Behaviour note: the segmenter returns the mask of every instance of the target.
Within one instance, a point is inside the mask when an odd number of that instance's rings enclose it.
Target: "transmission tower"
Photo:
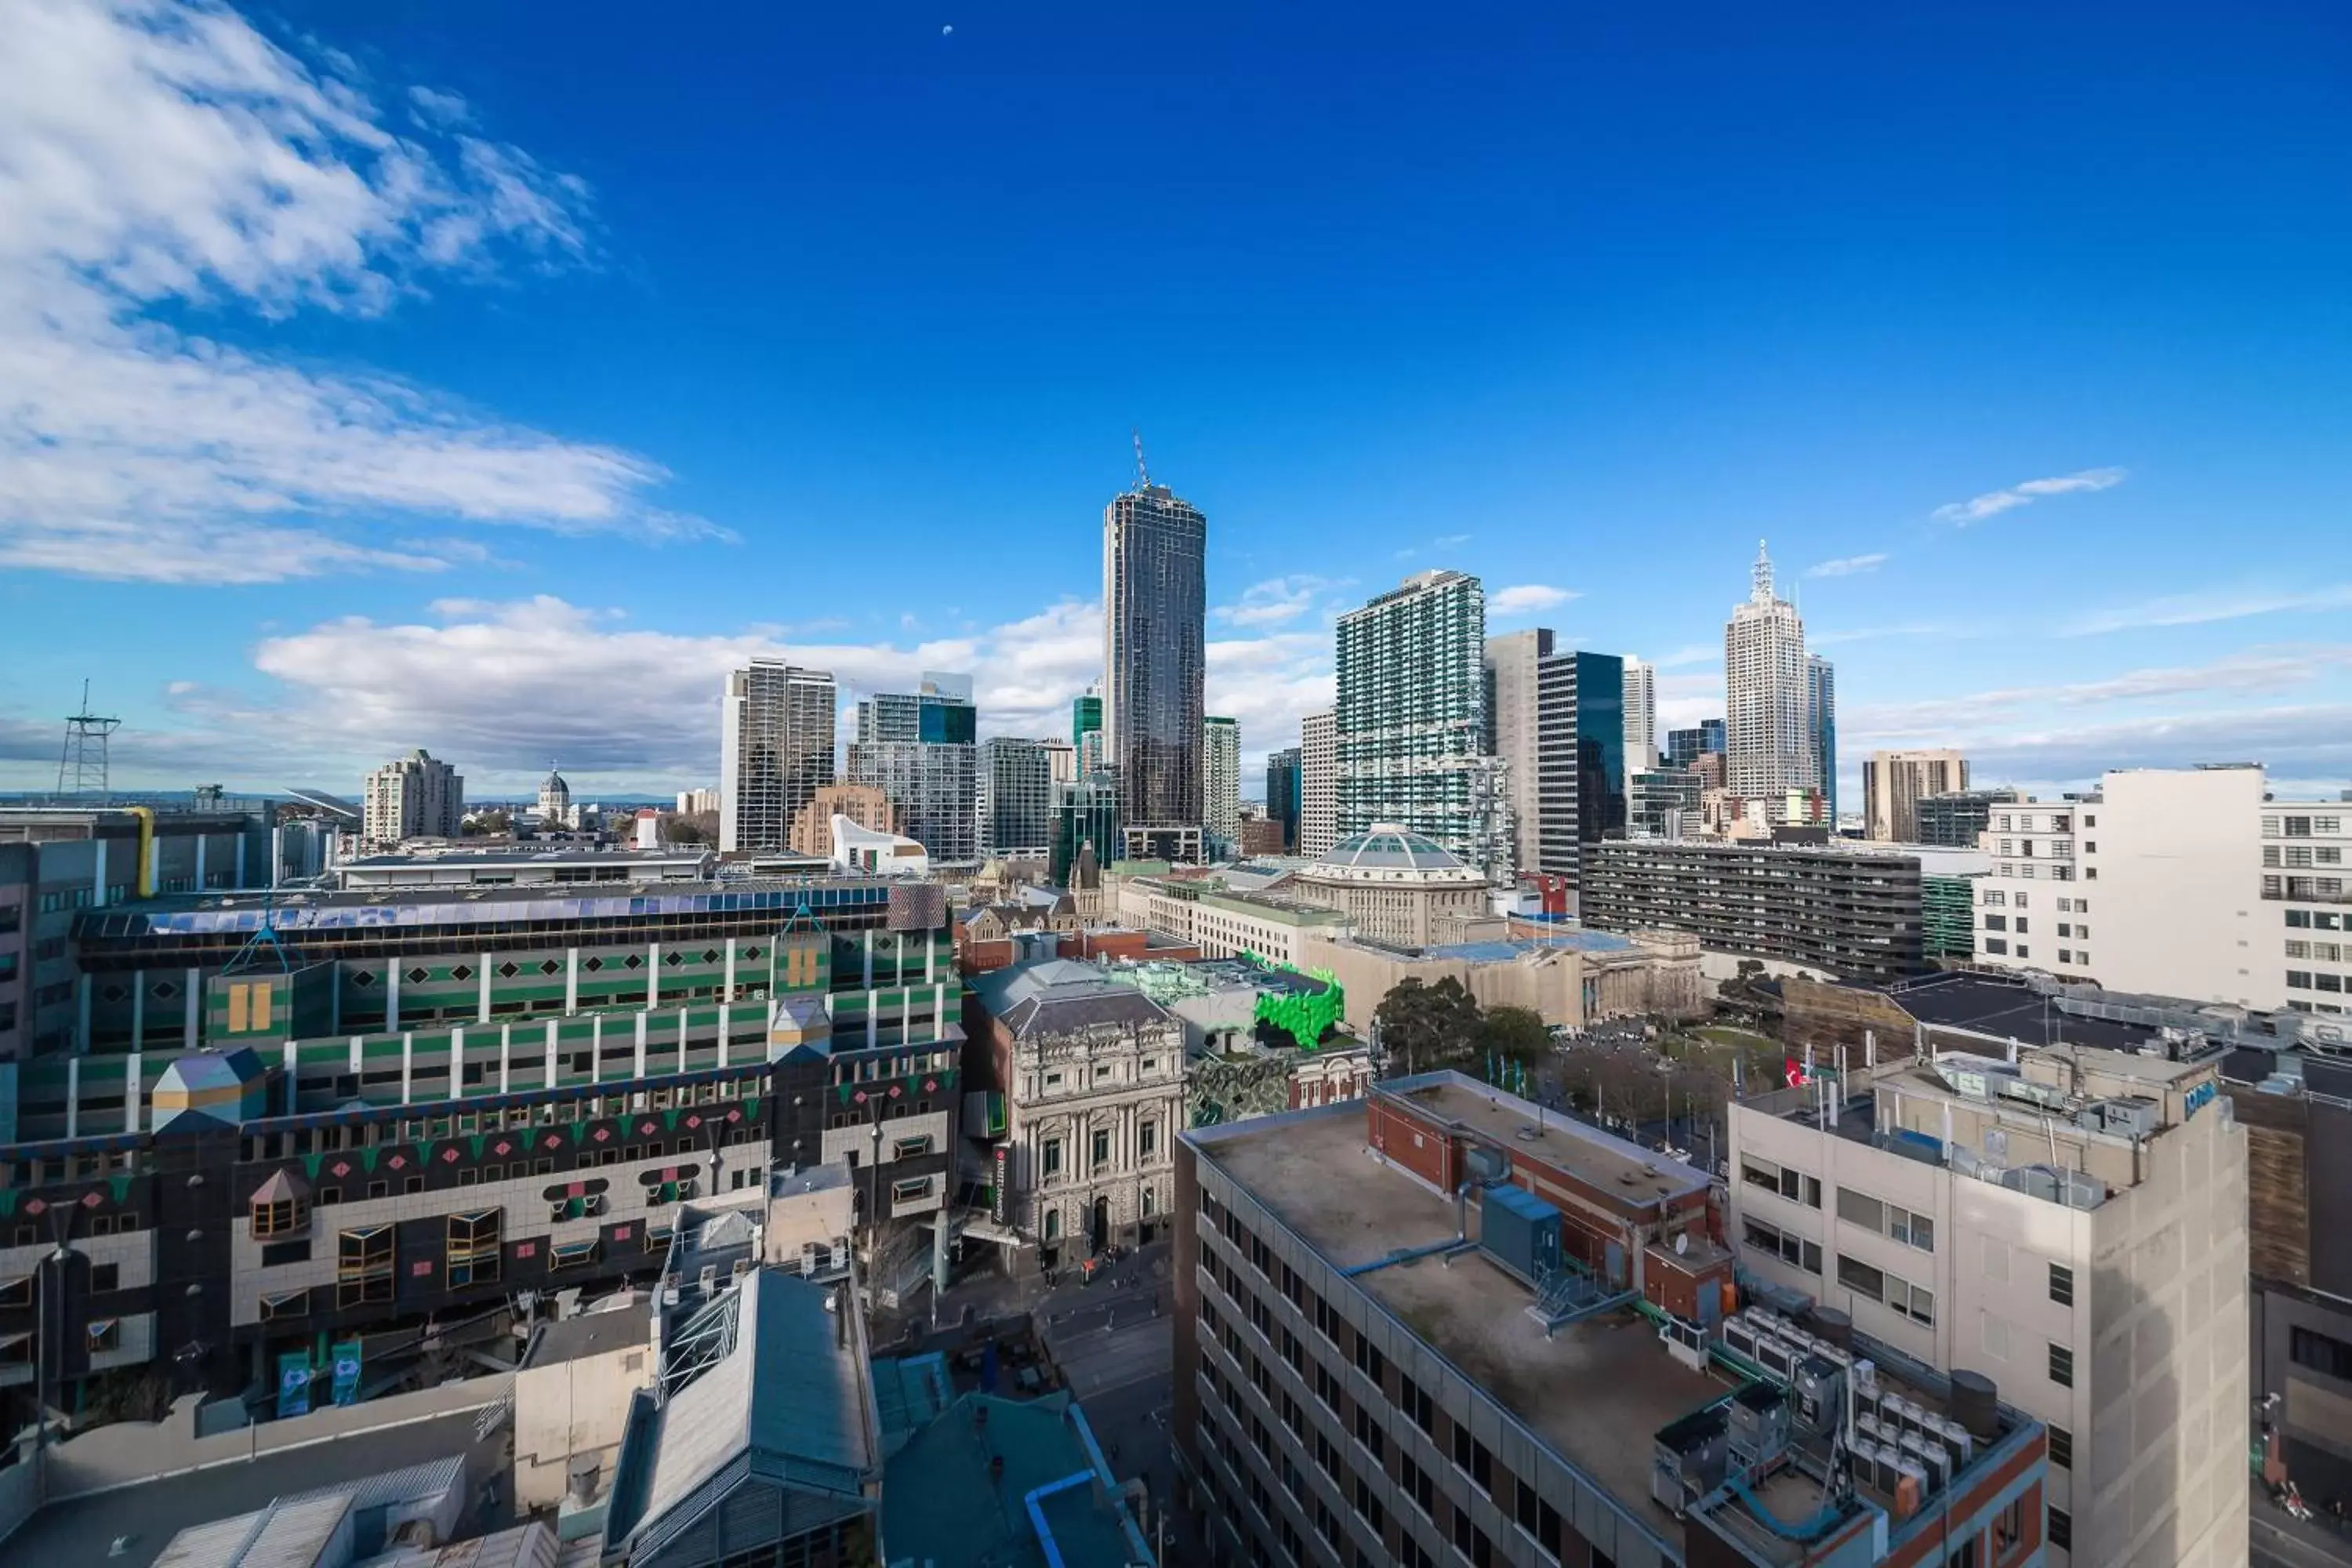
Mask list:
[[[86,679],[80,711],[68,718],[57,788],[58,794],[84,796],[95,790],[101,804],[110,804],[109,738],[121,724],[120,718],[96,715],[89,710],[89,683]]]

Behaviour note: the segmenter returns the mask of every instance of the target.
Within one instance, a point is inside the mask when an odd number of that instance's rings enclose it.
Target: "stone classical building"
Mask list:
[[[1169,1011],[1133,987],[1109,979],[1095,965],[1055,959],[1013,966],[974,978],[972,1035],[1003,1096],[1004,1122],[996,1170],[1005,1188],[1005,1220],[1049,1267],[1108,1247],[1150,1240],[1172,1210],[1172,1140],[1183,1127],[1186,1054],[1183,1026]]]
[[[1299,900],[1344,911],[1362,937],[1418,948],[1486,933],[1480,928],[1493,921],[1486,873],[1429,838],[1394,824],[1383,823],[1341,840],[1322,858],[1293,873],[1289,891]]]

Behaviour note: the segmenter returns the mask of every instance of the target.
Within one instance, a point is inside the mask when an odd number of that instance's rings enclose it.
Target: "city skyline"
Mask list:
[[[792,18],[681,89],[686,58],[584,13],[567,31],[568,103],[536,82],[530,24],[34,5],[0,79],[0,141],[66,154],[8,187],[0,357],[29,395],[0,447],[0,790],[46,789],[83,677],[110,714],[122,786],[335,787],[419,746],[455,763],[483,798],[526,795],[554,754],[583,799],[715,784],[720,682],[756,655],[835,671],[844,693],[908,689],[922,668],[973,669],[983,734],[1052,735],[1101,668],[1089,528],[1128,476],[1129,427],[1209,517],[1207,708],[1240,721],[1245,779],[1332,695],[1332,622],[1412,570],[1446,566],[1487,583],[1492,632],[1557,625],[1566,644],[1655,666],[1659,731],[1722,713],[1718,631],[1754,538],[1769,537],[1818,648],[1837,660],[1842,795],[1871,750],[1957,746],[1986,784],[2081,788],[2106,767],[2262,758],[2284,788],[2352,772],[2352,584],[2326,530],[2352,480],[2323,434],[2342,424],[2346,390],[2317,372],[2347,331],[2321,288],[2347,238],[2311,195],[2346,110],[2316,88],[2341,20],[2252,19],[2221,41],[2150,22],[2120,45],[2139,65],[2089,91],[1997,26],[1933,35],[1946,71],[1898,109],[1848,67],[1910,57],[1920,38],[1857,10],[1831,69],[1727,11],[1751,55],[1691,64],[1644,20],[1603,37],[1553,17],[1508,24],[1528,69],[1594,58],[1625,79],[1552,83],[1520,136],[1465,82],[1496,49],[1368,29],[1311,151],[1349,173],[1284,209],[1289,168],[1254,168],[1263,146],[1303,134],[1274,85],[1222,58],[1213,23],[1155,18],[967,22],[950,37],[881,17]],[[1047,102],[1134,51],[1136,30],[1230,94],[1231,121],[1191,141],[1137,129],[1081,150],[1025,117],[974,113],[1006,94]],[[1169,222],[1231,252],[1227,272],[1138,251],[1115,282],[1071,269],[1109,169],[1138,163]],[[815,541],[888,542],[898,592],[792,587]],[[1591,124],[1624,124],[1646,174],[1672,174],[1696,219],[1654,208],[1575,147]],[[2258,189],[2192,155],[2169,113],[2184,79],[2265,172]],[[1916,164],[1932,201],[1889,200],[1870,225],[1790,226]],[[1334,222],[1369,226],[1360,278],[1339,279],[1293,242]],[[799,100],[776,127],[697,108],[757,79]],[[902,74],[929,100],[902,124],[871,126],[860,86]],[[1668,97],[1724,106],[1684,128],[1644,101],[1666,59],[1698,74]],[[991,169],[1059,146],[1020,200],[985,211]],[[1445,199],[1409,160],[1449,121],[1424,157],[1497,165]],[[1990,89],[2013,110],[1962,146],[1947,128]],[[971,219],[925,247],[901,244],[910,212]],[[1393,88],[1425,68],[1449,89],[1402,114]],[[873,134],[834,168],[773,154]],[[2296,350],[2257,384],[2235,369],[2274,338]],[[761,163],[791,163],[812,188],[782,201]],[[940,157],[941,126],[978,123],[971,147]],[[1874,150],[1823,132],[1870,114]],[[1715,132],[1753,120],[1773,128],[1731,151]],[[1769,211],[1741,192],[1762,172],[1783,183]],[[970,395],[982,364],[1022,395]],[[210,90],[244,58],[241,108]],[[1774,120],[1800,85],[1820,111]],[[1140,351],[1104,365],[1108,329]],[[855,232],[803,236],[811,213]]]

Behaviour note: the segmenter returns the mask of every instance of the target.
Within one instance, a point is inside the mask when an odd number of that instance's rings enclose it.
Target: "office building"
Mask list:
[[[369,773],[362,794],[364,818],[362,837],[364,844],[373,848],[392,848],[411,838],[461,837],[464,814],[463,779],[451,764],[436,760],[421,748]]]
[[[1677,768],[1689,768],[1700,752],[1700,731],[1696,728],[1672,730],[1667,732],[1664,759],[1666,766]]]
[[[1286,847],[1282,824],[1271,818],[1258,816],[1246,808],[1240,820],[1236,848],[1237,855],[1244,859],[1283,855]]]
[[[1098,772],[1055,789],[1053,836],[1051,840],[1049,878],[1054,886],[1071,887],[1075,868],[1084,856],[1097,869],[1118,859],[1123,842],[1118,816],[1119,794],[1115,779]]]
[[[1537,667],[1537,781],[1536,871],[1577,885],[1585,850],[1604,838],[1624,836],[1627,813],[1622,661],[1619,657],[1565,649],[1539,660]]]
[[[998,1171],[1006,1186],[1007,1224],[1037,1250],[1042,1264],[1152,1240],[1174,1213],[1173,1142],[1185,1121],[1183,1099],[1187,1061],[1183,1028],[1168,1011],[1135,988],[1110,979],[1096,965],[1055,958],[1022,963],[974,977],[975,1048],[990,1062],[1006,1114]]]
[[[1240,750],[1237,722],[1229,717],[1209,716],[1203,720],[1202,766],[1203,826],[1210,838],[1227,845],[1238,840],[1240,829]]]
[[[1727,788],[1744,798],[1769,799],[1791,791],[1821,788],[1809,691],[1809,672],[1802,622],[1793,605],[1776,595],[1772,565],[1759,542],[1749,600],[1735,607],[1725,637],[1727,710],[1724,750],[1727,757]]]
[[[1696,836],[1700,827],[1702,786],[1699,774],[1692,769],[1664,767],[1632,773],[1628,783],[1626,833],[1627,838],[1669,840]]]
[[[1970,790],[1917,796],[1913,805],[1918,827],[1914,842],[1935,847],[1976,848],[1999,805],[2016,802],[2019,794],[2011,788]]]
[[[1335,712],[1327,710],[1306,715],[1301,721],[1299,827],[1297,848],[1300,855],[1313,857],[1327,853],[1337,841],[1338,801],[1338,749]]]
[[[1047,858],[1052,842],[1055,791],[1052,758],[1045,742],[1008,737],[993,737],[980,743],[977,761],[979,830],[982,854],[990,857],[1018,856]]]
[[[0,1226],[0,1341],[34,1331],[42,1311],[63,1345],[61,1403],[76,1408],[87,1376],[152,1363],[187,1387],[226,1393],[273,1381],[278,1357],[345,1336],[404,1335],[504,1305],[518,1291],[598,1290],[658,1264],[676,1204],[701,1194],[758,1190],[772,1162],[811,1165],[858,1155],[862,1224],[926,1252],[949,1194],[961,1102],[961,993],[940,889],[871,877],[827,876],[611,887],[461,887],[306,893],[299,905],[260,891],[173,894],[81,908],[65,946],[83,1047],[16,1064],[14,1135],[0,1154],[0,1187],[15,1194],[14,1223]],[[60,1238],[72,1249],[57,1294],[22,1286]],[[261,864],[267,839],[253,834],[245,858]]]
[[[1654,768],[1659,761],[1655,705],[1655,667],[1630,656],[1622,659],[1625,728],[1624,765],[1628,773]]]
[[[1845,975],[1891,980],[1922,969],[1921,869],[1916,857],[1762,842],[1622,841],[1586,847],[1580,910],[1587,927],[1624,933],[1653,928],[1688,931],[1711,951],[1783,961]]]
[[[1554,653],[1555,633],[1540,626],[1487,637],[1484,654],[1487,731],[1485,750],[1501,761],[1511,826],[1514,866],[1524,870],[1538,866],[1539,752],[1538,687],[1538,666]]]
[[[2003,1399],[2048,1426],[2048,1561],[2054,1564],[2242,1564],[2248,1551],[2248,1133],[2215,1106],[2222,1050],[2199,1037],[2100,1045],[2095,1018],[2060,1047],[1986,1042],[1978,1053],[1941,1051],[1915,1065],[1907,1040],[1870,1070],[1852,1049],[1827,1121],[1814,1110],[1735,1102],[1730,1109],[1732,1229],[1748,1271],[1849,1316],[1853,1328],[1934,1369],[1973,1369],[1997,1384]],[[1838,1105],[1859,1087],[1870,1097],[1859,1112]]]
[[[2096,793],[2058,801],[2025,799],[1994,806],[1981,841],[1993,870],[1977,883],[1977,962],[1998,967],[2037,969],[2118,990],[2172,994],[2205,1003],[2337,1015],[2352,1001],[2352,967],[2342,944],[2352,900],[2347,899],[2347,813],[2339,803],[2273,800],[2263,768],[2246,763],[2181,770],[2125,770],[2107,773]]]
[[[1485,594],[1479,579],[1455,571],[1428,571],[1341,617],[1338,623],[1337,832],[1343,837],[1366,834],[1377,824],[1394,824],[1434,841],[1498,881],[1509,881],[1513,868],[1507,784],[1501,763],[1486,751]]]
[[[1075,745],[1057,737],[1045,737],[1038,742],[1047,755],[1051,780],[1055,784],[1075,783],[1078,775],[1078,752]]]
[[[832,673],[796,667],[782,659],[754,658],[745,668],[731,671],[726,679],[722,714],[720,851],[774,852],[788,847],[793,820],[816,790],[835,781],[835,717],[838,696]]]
[[[1874,751],[1866,757],[1864,772],[1865,833],[1871,840],[1903,843],[1946,842],[1923,837],[1919,804],[1926,797],[1949,795],[1969,790],[1969,765],[1957,750]],[[1975,835],[1969,834],[1963,842],[1955,837],[1950,847],[1975,847]]]
[[[845,775],[850,782],[878,787],[898,809],[898,831],[923,845],[932,863],[952,865],[974,862],[981,858],[976,714],[970,677],[924,671],[916,693],[877,693],[856,705],[857,738],[847,748]]]
[[[1199,860],[1202,852],[1205,649],[1205,518],[1196,508],[1139,476],[1139,489],[1116,497],[1105,510],[1103,567],[1105,628],[1102,720],[1106,760],[1120,789],[1120,826],[1132,856]]]
[[[1822,820],[1834,826],[1838,818],[1834,668],[1830,660],[1817,654],[1810,654],[1806,662],[1809,727],[1813,777],[1825,804]]]
[[[1072,706],[1072,742],[1074,746],[1080,744],[1087,734],[1100,732],[1103,727],[1103,700],[1097,689],[1090,688],[1089,691],[1074,699]]]
[[[794,854],[815,858],[829,858],[835,850],[832,819],[843,816],[860,827],[878,833],[899,834],[902,816],[885,792],[875,784],[839,783],[819,787],[794,818],[789,847]]]
[[[1730,1312],[1733,1259],[1708,1224],[1708,1174],[1452,1072],[1376,1082],[1366,1100],[1188,1131],[1179,1140],[1177,1183],[1187,1219],[1174,1232],[1175,1372],[1172,1428],[1211,1561],[1339,1563],[1816,1568],[2038,1561],[2045,1431],[1978,1377],[1872,1360],[1878,1342],[1820,1319],[1835,1339],[1772,1316]],[[1847,1415],[1846,1381],[1864,1379],[1873,1433],[1890,1394],[1935,1441],[1885,1458]]]
[[[1267,817],[1280,826],[1283,850],[1294,849],[1299,845],[1302,811],[1302,750],[1297,746],[1268,753],[1266,763],[1265,800]]]

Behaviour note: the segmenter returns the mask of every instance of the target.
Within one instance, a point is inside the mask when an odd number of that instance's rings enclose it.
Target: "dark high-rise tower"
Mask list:
[[[1139,488],[1116,498],[1106,510],[1104,521],[1105,682],[1103,713],[1106,760],[1118,779],[1120,821],[1128,852],[1141,856],[1197,858],[1202,849],[1206,518],[1201,511],[1139,473]]]

